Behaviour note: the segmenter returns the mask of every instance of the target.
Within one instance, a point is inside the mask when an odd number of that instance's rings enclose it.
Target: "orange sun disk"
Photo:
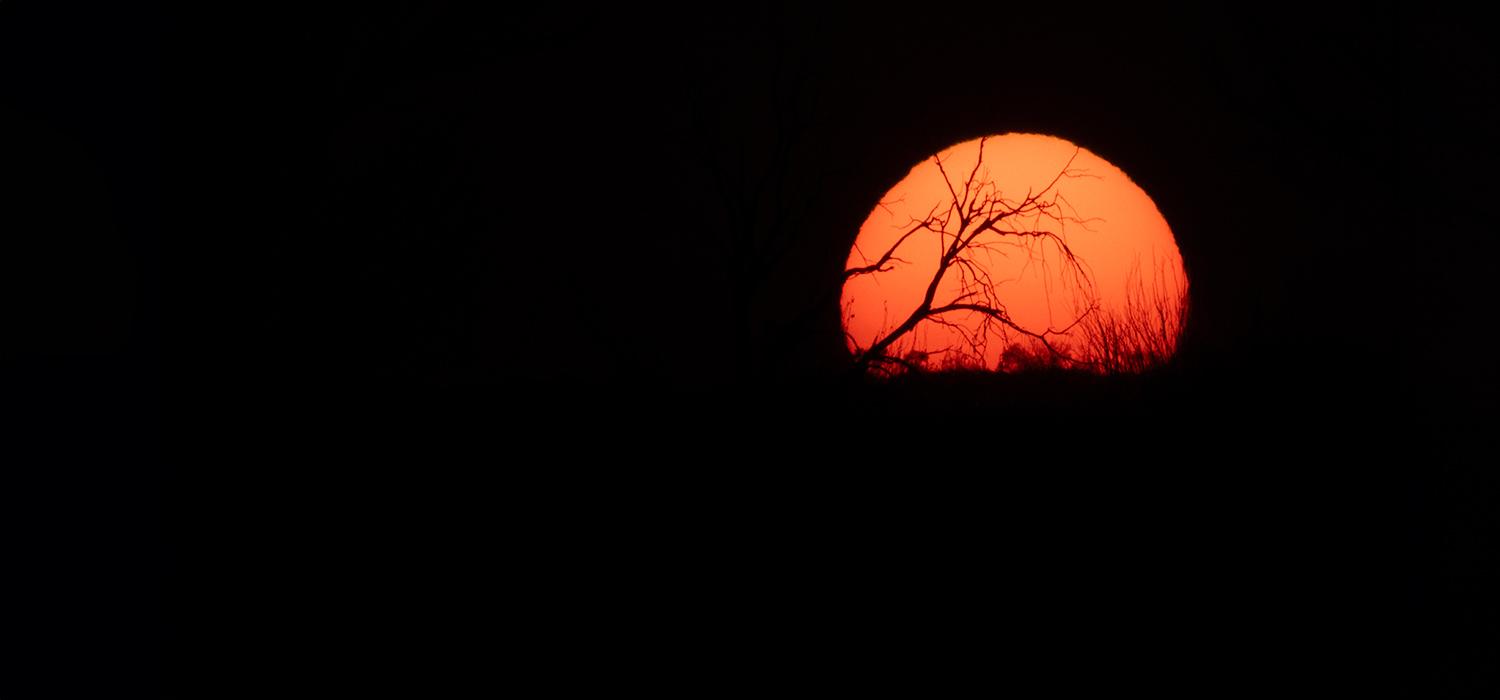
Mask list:
[[[992,301],[1021,329],[1044,336],[1071,358],[1098,358],[1099,321],[1161,322],[1160,310],[1185,310],[1187,279],[1173,234],[1151,198],[1121,170],[1085,149],[1059,138],[1030,134],[1009,134],[958,144],[915,166],[872,210],[850,252],[846,269],[869,267],[895,246],[893,258],[877,272],[852,276],[843,287],[842,308],[849,349],[857,355],[897,329],[918,308],[938,267],[945,243],[953,240],[966,182],[992,185],[1005,207],[1014,208],[1032,194],[1053,205],[1049,215],[1007,217],[995,228],[1013,233],[1043,231],[1056,234],[1080,262],[1076,270],[1067,264],[1060,247],[1041,238],[983,233],[990,245],[968,250],[970,286],[964,287],[957,265],[946,270],[930,306],[938,308],[974,290],[975,274],[986,273]],[[887,348],[883,355],[934,362],[964,360],[962,364],[1001,368],[1006,348],[1038,343],[1025,334],[995,323],[984,329],[979,312],[956,310],[920,321]],[[896,244],[919,221],[952,212],[943,234],[925,228]],[[1166,356],[1175,348],[1176,332],[1166,339]],[[1079,321],[1091,304],[1097,304],[1096,316]]]

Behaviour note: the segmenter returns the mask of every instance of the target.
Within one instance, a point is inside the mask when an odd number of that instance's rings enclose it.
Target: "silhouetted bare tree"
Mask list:
[[[994,333],[1005,339],[1013,333],[1035,340],[1065,365],[1090,364],[1090,360],[1069,356],[1049,339],[1065,334],[1097,309],[1092,282],[1085,266],[1059,233],[1044,230],[1040,224],[1046,220],[1088,228],[1088,220],[1078,217],[1056,190],[1062,178],[1099,177],[1072,167],[1078,151],[1046,187],[1014,200],[998,189],[984,163],[985,138],[979,142],[979,157],[966,176],[950,174],[938,154],[932,157],[952,196],[936,205],[920,220],[913,219],[899,238],[872,263],[844,271],[845,282],[860,275],[875,275],[892,270],[895,264],[911,262],[901,256],[938,253],[938,263],[919,305],[895,328],[879,336],[869,347],[856,350],[855,369],[861,371],[898,365],[914,370],[915,364],[892,353],[896,343],[926,322],[959,330],[967,347],[958,349],[975,364],[983,363],[985,347]],[[1049,253],[1061,261],[1061,277],[1087,300],[1077,319],[1066,328],[1025,328],[1012,318],[980,253],[1005,255],[1018,249],[1045,266]],[[942,245],[935,249],[920,250],[909,242],[921,232],[936,233]],[[957,279],[956,295],[939,300],[940,288],[947,279]],[[979,319],[977,327],[966,326],[956,320],[961,311]]]

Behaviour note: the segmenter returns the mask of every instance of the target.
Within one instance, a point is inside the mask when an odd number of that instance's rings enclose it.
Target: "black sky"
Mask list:
[[[1311,370],[1298,348],[1335,343],[1340,368],[1379,362],[1348,346],[1338,327],[1364,307],[1366,269],[1381,269],[1387,237],[1380,206],[1393,198],[1397,106],[1389,86],[1394,64],[1392,10],[1343,17],[1336,33],[1261,11],[1187,9],[1171,5],[1011,7],[1003,3],[940,4],[920,11],[896,2],[816,9],[679,8],[580,13],[559,9],[520,12],[390,4],[361,13],[304,12],[288,27],[274,13],[235,20],[264,30],[269,53],[251,55],[227,74],[244,85],[243,98],[222,106],[257,187],[220,189],[247,197],[244,215],[255,235],[242,254],[262,280],[245,290],[247,344],[279,372],[423,384],[528,386],[563,380],[630,396],[638,382],[656,391],[732,386],[746,363],[736,356],[733,271],[715,245],[727,228],[707,154],[726,167],[743,149],[754,172],[772,145],[771,83],[806,66],[810,85],[792,104],[812,119],[786,173],[794,193],[823,176],[802,235],[755,293],[751,345],[785,349],[753,363],[773,377],[830,370],[842,353],[835,307],[815,304],[838,274],[857,226],[880,195],[922,157],[970,137],[1013,131],[1050,133],[1084,145],[1124,169],[1153,197],[1176,233],[1192,277],[1197,326],[1186,343],[1212,374],[1299,383]]]

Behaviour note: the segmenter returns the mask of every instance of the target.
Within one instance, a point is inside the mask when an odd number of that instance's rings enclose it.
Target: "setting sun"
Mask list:
[[[1174,351],[1187,310],[1187,280],[1173,233],[1149,196],[1122,171],[1084,148],[1051,136],[1010,134],[961,143],[920,163],[878,203],[862,226],[847,263],[842,297],[843,319],[849,348],[867,368],[973,367],[1006,370],[1037,364],[1088,367],[1103,371],[1138,371],[1165,361]]]

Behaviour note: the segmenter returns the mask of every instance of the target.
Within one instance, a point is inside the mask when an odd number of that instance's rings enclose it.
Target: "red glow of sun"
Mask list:
[[[1052,136],[1009,134],[958,144],[920,163],[876,205],[862,226],[845,268],[854,272],[878,264],[886,253],[893,253],[878,269],[850,275],[842,291],[842,309],[849,350],[858,357],[892,334],[900,336],[877,354],[927,366],[983,366],[990,369],[1011,369],[1023,350],[1062,360],[1061,365],[1134,372],[1165,361],[1174,351],[1187,308],[1188,282],[1173,234],[1151,198],[1121,170],[1085,149]],[[921,305],[949,244],[976,230],[980,232],[960,255],[964,262],[946,268],[927,307]],[[902,330],[915,311],[986,300],[987,313],[957,308],[926,318]],[[980,197],[993,205],[975,214]]]

